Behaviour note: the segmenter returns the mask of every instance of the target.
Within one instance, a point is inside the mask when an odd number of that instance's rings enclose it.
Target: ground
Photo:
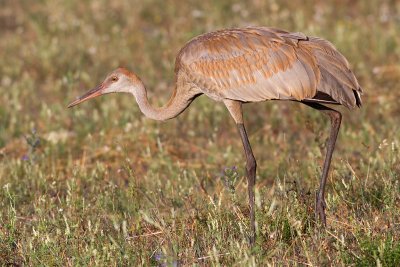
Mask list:
[[[0,17],[0,263],[33,266],[118,265],[173,266],[180,265],[231,266],[300,265],[325,266],[398,266],[400,261],[400,151],[400,107],[398,100],[400,96],[400,4],[396,1],[272,1],[210,1],[101,1],[41,1],[3,0]],[[160,105],[166,102],[173,87],[174,57],[186,41],[198,34],[217,29],[248,25],[272,26],[329,39],[347,57],[364,91],[362,109],[339,108],[344,117],[327,185],[327,226],[325,230],[316,222],[313,214],[315,192],[318,187],[329,129],[329,121],[316,111],[295,103],[271,101],[244,106],[245,121],[258,163],[256,194],[257,241],[254,249],[248,246],[249,227],[244,158],[240,138],[233,122],[224,106],[202,95],[179,118],[163,123],[148,120],[142,115],[132,97],[125,95],[110,95],[93,100],[73,109],[65,108],[69,101],[94,86],[116,67],[123,66],[135,71],[147,85],[152,104]]]

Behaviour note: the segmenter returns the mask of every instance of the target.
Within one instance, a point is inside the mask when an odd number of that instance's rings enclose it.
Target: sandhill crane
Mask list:
[[[103,82],[68,105],[68,108],[102,94],[123,92],[132,94],[143,114],[152,119],[164,121],[175,117],[182,113],[197,96],[204,94],[216,101],[224,103],[237,125],[245,152],[250,214],[250,243],[255,244],[255,225],[254,188],[256,177],[256,163],[243,121],[242,104],[270,100],[288,100],[300,102],[327,115],[331,121],[331,128],[318,192],[316,197],[315,216],[321,220],[323,226],[326,226],[325,203],[325,186],[333,152],[342,118],[341,113],[322,104],[331,104],[342,105],[348,108],[360,107],[362,90],[349,66],[348,62],[342,54],[338,52],[330,42],[317,37],[309,37],[301,33],[295,33],[269,27],[245,27],[247,28],[226,29],[208,33],[198,36],[189,41],[178,53],[175,64],[175,87],[167,104],[160,108],[152,107],[149,103],[145,86],[137,75],[123,68],[119,68],[109,74]]]

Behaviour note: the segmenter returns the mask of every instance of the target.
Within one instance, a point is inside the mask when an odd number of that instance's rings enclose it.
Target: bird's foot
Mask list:
[[[251,247],[253,247],[255,243],[256,237],[255,217],[254,211],[255,210],[251,209],[250,214],[250,229],[249,242]]]
[[[253,233],[251,233],[248,240],[249,242],[250,247],[254,247],[255,243],[255,234]]]
[[[324,198],[318,194],[316,199],[315,210],[315,214],[316,220],[320,220],[320,221],[325,228],[326,226],[326,215],[325,213],[326,203]]]

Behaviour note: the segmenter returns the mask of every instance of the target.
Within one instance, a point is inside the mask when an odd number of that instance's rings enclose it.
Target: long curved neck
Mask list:
[[[154,107],[149,103],[145,86],[141,83],[135,95],[136,100],[139,107],[142,113],[147,117],[155,120],[164,121],[173,118],[177,116],[185,110],[193,100],[194,96],[189,95],[184,93],[178,93],[181,92],[186,92],[186,90],[177,90],[177,84],[170,98],[166,105],[162,107]]]

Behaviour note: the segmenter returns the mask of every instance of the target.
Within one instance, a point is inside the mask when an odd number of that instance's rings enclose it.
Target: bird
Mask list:
[[[272,27],[248,26],[249,27],[222,29],[202,34],[189,40],[179,51],[175,60],[175,81],[171,96],[167,103],[161,107],[153,107],[149,102],[145,85],[135,73],[121,67],[113,71],[98,85],[69,104],[69,108],[95,97],[110,93],[128,93],[133,95],[142,113],[148,118],[163,121],[178,117],[199,95],[205,95],[212,99],[225,105],[236,125],[242,142],[246,164],[246,173],[248,189],[250,232],[248,237],[250,244],[254,245],[256,238],[255,209],[255,187],[257,165],[244,123],[242,108],[243,104],[272,100],[292,101],[301,103],[326,115],[330,120],[330,134],[327,141],[327,149],[315,202],[315,216],[322,226],[326,227],[326,214],[325,189],[333,153],[342,119],[341,112],[327,105],[341,105],[349,109],[362,106],[361,96],[363,91],[349,65],[348,61],[334,46],[331,42],[319,37],[308,36],[300,32],[292,32]]]

